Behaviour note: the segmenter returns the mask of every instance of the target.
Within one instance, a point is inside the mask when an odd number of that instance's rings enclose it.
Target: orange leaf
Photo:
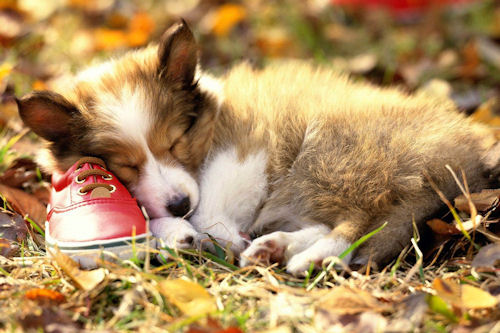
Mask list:
[[[39,288],[28,290],[25,295],[26,298],[34,301],[43,302],[50,302],[61,303],[65,301],[65,297],[62,293],[55,291],[47,289]]]
[[[141,12],[136,14],[135,14],[131,21],[129,29],[127,36],[128,45],[132,47],[140,46],[146,44],[148,41],[150,36],[154,29],[155,24],[151,17],[146,13]]]
[[[32,85],[32,89],[35,90],[43,90],[47,89],[47,85],[43,81],[39,80],[35,80]]]
[[[95,42],[95,48],[98,50],[112,50],[124,47],[128,45],[128,41],[127,34],[121,30],[100,28],[95,30],[94,34]]]
[[[215,14],[212,30],[218,36],[226,36],[234,26],[246,18],[247,14],[246,10],[243,6],[234,4],[224,4],[218,8]]]

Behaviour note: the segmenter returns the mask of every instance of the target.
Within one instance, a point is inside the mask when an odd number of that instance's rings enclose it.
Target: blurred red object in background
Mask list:
[[[368,9],[379,8],[386,9],[397,16],[422,12],[435,7],[442,7],[448,5],[461,4],[474,1],[475,0],[331,0],[331,4],[355,8],[358,9]]]

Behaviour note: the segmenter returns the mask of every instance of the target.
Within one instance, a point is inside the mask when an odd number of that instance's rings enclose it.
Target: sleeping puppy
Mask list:
[[[344,258],[344,262],[365,263],[370,259],[382,264],[396,255],[409,243],[413,230],[412,220],[421,225],[425,217],[440,207],[440,199],[431,186],[430,180],[448,197],[455,197],[460,192],[446,165],[456,170],[464,169],[472,190],[487,187],[485,156],[496,141],[488,129],[473,123],[457,112],[452,103],[420,95],[409,95],[394,88],[379,88],[363,83],[356,83],[330,69],[297,62],[272,65],[262,70],[257,70],[244,63],[236,66],[221,78],[212,78],[197,67],[197,42],[184,20],[165,32],[159,43],[85,70],[75,77],[72,84],[57,92],[35,91],[19,101],[20,116],[32,130],[47,141],[47,150],[38,158],[46,171],[65,170],[83,156],[99,156],[146,208],[152,219],[152,232],[172,248],[197,247],[209,234],[240,256],[241,266],[259,262],[280,262],[293,274],[300,275],[313,263],[319,266],[326,257],[339,255],[358,239],[386,222],[386,227]],[[255,237],[251,243],[246,235]]]

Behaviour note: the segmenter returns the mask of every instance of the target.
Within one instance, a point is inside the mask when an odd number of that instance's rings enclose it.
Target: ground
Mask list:
[[[462,112],[493,127],[500,126],[500,3],[496,1],[334,1],[320,0],[296,1],[172,1],[78,0],[56,1],[0,0],[0,191],[3,203],[0,221],[0,330],[13,331],[33,330],[60,331],[98,330],[103,331],[266,332],[372,332],[392,331],[455,332],[500,332],[500,282],[498,260],[500,256],[498,217],[499,191],[464,197],[444,206],[443,212],[427,223],[429,228],[415,235],[411,245],[387,266],[374,270],[325,263],[323,269],[310,271],[306,278],[294,278],[278,266],[238,268],[231,253],[219,248],[216,254],[171,250],[168,258],[159,258],[153,253],[150,260],[104,263],[102,269],[83,271],[62,255],[54,262],[45,257],[43,226],[49,186],[48,179],[32,160],[41,143],[19,120],[13,96],[19,97],[32,90],[48,88],[65,73],[73,72],[85,65],[153,41],[180,16],[187,20],[200,42],[202,66],[219,75],[232,64],[245,59],[258,66],[283,57],[301,58],[343,69],[357,79],[384,85],[397,85],[409,91],[423,90],[452,98]],[[375,8],[379,3],[392,3],[393,7]]]

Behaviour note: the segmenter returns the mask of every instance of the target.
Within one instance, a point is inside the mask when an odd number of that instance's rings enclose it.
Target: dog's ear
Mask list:
[[[193,34],[183,19],[181,21],[168,29],[161,38],[158,49],[159,65],[159,75],[169,82],[178,82],[187,87],[191,86],[194,79],[197,63],[197,45]]]
[[[43,138],[52,142],[57,142],[68,138],[71,133],[71,124],[72,116],[78,112],[76,107],[59,94],[48,91],[35,91],[20,99],[16,99],[20,116],[26,125],[32,129],[36,134]]]

